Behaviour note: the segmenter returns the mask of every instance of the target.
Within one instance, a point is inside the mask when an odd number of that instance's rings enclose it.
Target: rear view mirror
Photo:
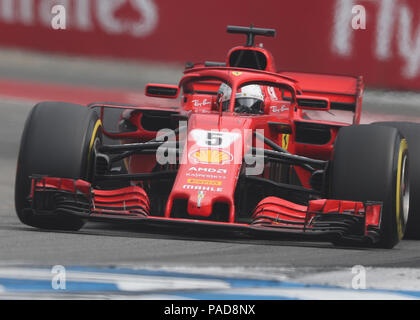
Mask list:
[[[178,97],[179,91],[179,87],[175,85],[154,84],[148,84],[146,87],[146,96],[152,97],[169,98],[174,99]]]
[[[311,96],[305,96],[301,95],[303,96],[297,96],[297,100],[298,108],[302,109],[313,110],[321,110],[326,111],[330,110],[330,102],[328,98],[315,97]]]

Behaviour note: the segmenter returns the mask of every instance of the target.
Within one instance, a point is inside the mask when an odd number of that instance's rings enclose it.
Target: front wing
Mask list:
[[[146,193],[141,187],[135,186],[112,190],[99,190],[93,189],[90,183],[82,180],[46,177],[32,177],[32,186],[28,200],[32,206],[26,210],[31,210],[33,214],[50,215],[62,214],[76,216],[90,221],[107,222],[120,222],[150,226],[176,228],[201,234],[205,231],[222,236],[223,231],[227,235],[237,234],[248,235],[253,237],[283,240],[324,241],[354,244],[370,245],[378,242],[380,238],[380,228],[382,204],[377,202],[360,202],[322,199],[310,201],[308,206],[303,206],[275,197],[269,197],[261,201],[253,212],[251,223],[237,223],[210,221],[195,219],[164,218],[151,215],[149,198]]]

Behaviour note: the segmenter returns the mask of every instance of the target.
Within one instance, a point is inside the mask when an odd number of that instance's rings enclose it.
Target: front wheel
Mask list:
[[[410,209],[405,236],[406,239],[420,239],[420,144],[417,142],[420,137],[420,124],[407,122],[379,122],[374,125],[378,125],[397,128],[407,141],[409,145],[410,152],[409,153],[410,171],[409,175],[410,181]]]
[[[101,137],[101,123],[95,111],[83,106],[66,103],[50,102],[45,102],[37,105],[32,109],[27,119],[22,136],[18,160],[15,184],[15,206],[18,217],[22,223],[36,228],[60,230],[79,230],[84,224],[84,220],[77,217],[63,215],[53,212],[47,215],[40,215],[30,209],[30,204],[27,198],[30,191],[30,175],[43,175],[54,177],[89,180],[90,172],[92,165],[92,152],[95,141]]]
[[[332,198],[336,199],[356,201],[379,201],[383,203],[382,216],[380,227],[380,238],[379,247],[386,248],[392,248],[403,238],[408,220],[410,197],[408,148],[407,142],[396,128],[371,125],[348,126],[340,129],[335,144],[332,173],[331,190]]]

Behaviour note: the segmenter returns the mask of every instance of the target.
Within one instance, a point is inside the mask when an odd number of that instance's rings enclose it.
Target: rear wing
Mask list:
[[[332,75],[305,73],[295,72],[282,72],[279,74],[292,78],[298,82],[303,95],[307,95],[323,97],[329,99],[331,103],[330,109],[335,110],[339,110],[350,111],[354,113],[353,122],[355,124],[359,124],[361,115],[362,100],[364,85],[362,77],[356,77]]]

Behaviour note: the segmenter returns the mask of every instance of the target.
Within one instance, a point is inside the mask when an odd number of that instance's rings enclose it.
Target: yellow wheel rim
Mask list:
[[[400,144],[398,160],[397,180],[396,191],[396,219],[398,236],[401,241],[404,235],[405,224],[407,220],[408,216],[409,204],[409,186],[405,185],[406,165],[407,157],[403,158],[404,154],[406,154],[408,147],[406,139],[402,139]],[[400,192],[403,186],[403,194]]]
[[[92,134],[91,139],[89,144],[88,159],[88,168],[90,167],[92,154],[92,150],[94,146],[95,138],[96,140],[97,133],[99,129],[102,125],[102,123],[100,119],[98,119],[95,124]]]

